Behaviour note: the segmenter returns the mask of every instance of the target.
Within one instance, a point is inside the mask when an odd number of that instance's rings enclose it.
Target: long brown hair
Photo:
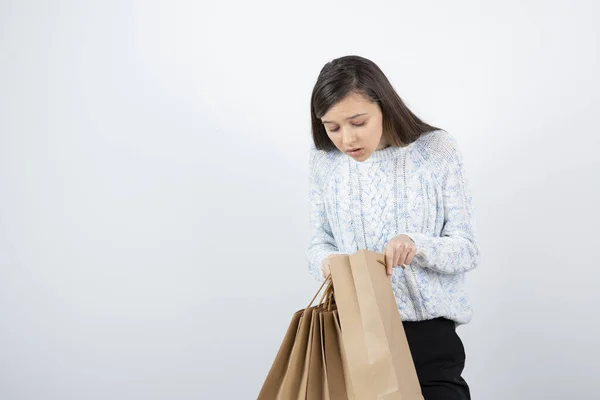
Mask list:
[[[404,103],[380,68],[373,62],[365,58],[353,54],[335,59],[325,64],[320,73],[312,92],[311,103],[312,137],[316,148],[322,150],[335,150],[335,146],[328,136],[320,118],[334,105],[350,93],[355,92],[364,96],[379,105],[382,111],[383,133],[392,144],[398,146],[407,145],[417,140],[422,133],[440,129],[427,124],[417,117]]]

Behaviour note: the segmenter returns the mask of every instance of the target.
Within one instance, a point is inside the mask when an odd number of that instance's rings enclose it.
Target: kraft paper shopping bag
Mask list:
[[[361,250],[351,255],[339,255],[329,260],[335,300],[338,311],[345,355],[347,359],[348,374],[357,400],[368,399],[405,400],[423,400],[414,364],[388,277],[385,272],[385,258],[383,254],[367,250]]]
[[[328,363],[335,365],[340,364],[332,358],[328,360],[325,355],[326,347],[325,341],[326,335],[323,318],[323,314],[330,314],[336,308],[333,299],[333,289],[331,279],[326,279],[307,307],[295,313],[289,326],[283,341],[261,389],[257,400],[286,400],[301,399],[330,400],[326,368]],[[325,289],[316,307],[311,305],[325,286]],[[331,339],[332,345],[336,345],[336,341]],[[334,335],[339,335],[337,329]]]

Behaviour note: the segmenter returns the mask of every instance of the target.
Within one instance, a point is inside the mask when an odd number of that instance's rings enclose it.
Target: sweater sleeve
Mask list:
[[[306,254],[310,274],[321,283],[324,279],[321,269],[322,262],[329,254],[343,254],[338,249],[328,221],[323,195],[321,178],[322,173],[321,169],[325,161],[325,156],[317,149],[311,148],[309,167],[309,203],[310,237]]]
[[[436,157],[432,157],[437,164],[436,168],[442,190],[444,220],[440,238],[420,233],[405,233],[415,241],[417,252],[411,263],[417,266],[431,269],[441,273],[450,274],[462,273],[473,269],[478,265],[480,254],[480,249],[476,239],[473,214],[472,199],[461,153],[456,141],[452,136],[445,134],[439,144]]]

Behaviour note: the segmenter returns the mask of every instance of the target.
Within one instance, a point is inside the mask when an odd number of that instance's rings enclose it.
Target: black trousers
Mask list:
[[[465,362],[465,350],[462,342],[456,332],[454,321],[443,318],[438,318],[431,320],[413,322],[409,321],[403,322],[404,328],[425,400],[470,400],[470,390],[465,380],[461,377]]]

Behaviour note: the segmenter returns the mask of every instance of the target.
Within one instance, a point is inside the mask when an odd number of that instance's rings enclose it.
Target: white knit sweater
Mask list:
[[[476,241],[472,202],[461,154],[455,138],[442,130],[427,133],[406,147],[389,147],[375,151],[367,160],[360,162],[337,150],[326,152],[311,146],[309,169],[311,234],[306,254],[310,273],[319,281],[323,280],[321,269],[322,260],[332,253],[351,254],[361,249],[367,249],[383,253],[387,242],[393,237],[402,234],[410,236],[416,244],[417,254],[406,269],[394,268],[391,282],[402,320],[413,321],[444,317],[454,320],[458,325],[471,321],[472,308],[464,287],[465,273],[478,265],[479,247]]]

